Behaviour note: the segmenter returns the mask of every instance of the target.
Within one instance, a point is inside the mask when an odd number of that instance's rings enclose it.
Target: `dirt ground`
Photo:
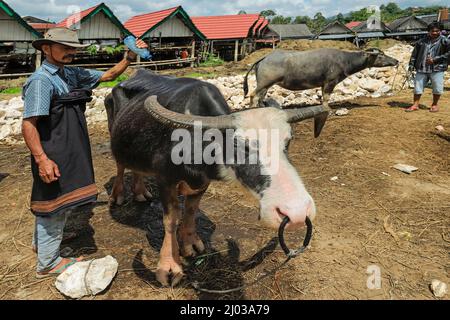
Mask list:
[[[238,183],[214,183],[203,198],[198,219],[198,232],[208,247],[207,255],[185,263],[186,279],[175,288],[161,288],[154,276],[163,235],[158,190],[153,188],[154,199],[144,204],[133,202],[129,182],[126,203],[121,207],[110,207],[107,202],[115,174],[115,165],[109,150],[106,124],[90,128],[97,184],[101,195],[96,206],[75,211],[69,220],[66,231],[78,231],[79,237],[62,245],[73,249],[76,255],[95,258],[111,255],[119,261],[119,272],[108,290],[93,299],[381,299],[434,299],[428,286],[434,278],[449,283],[450,201],[450,142],[436,135],[437,124],[450,130],[450,96],[447,90],[442,100],[442,112],[430,113],[426,109],[406,114],[401,108],[410,103],[410,91],[404,91],[392,97],[374,99],[364,98],[335,105],[352,109],[347,117],[330,117],[319,139],[313,139],[311,120],[294,125],[295,136],[289,151],[290,157],[315,201],[318,212],[310,249],[254,286],[229,294],[207,294],[196,291],[189,285],[197,280],[207,289],[228,289],[247,284],[276,267],[284,260],[284,255],[274,239],[277,233],[259,225],[257,203]],[[34,223],[28,207],[31,186],[30,161],[26,146],[1,146],[0,151],[0,299],[65,299],[54,286],[54,279],[37,280],[34,275],[36,260],[30,246]],[[367,285],[373,265],[381,273],[381,289],[369,289]],[[409,175],[392,168],[397,162],[417,166],[419,170]],[[286,234],[287,243],[291,246],[300,245],[304,232]],[[423,99],[424,107],[430,105],[430,91]]]

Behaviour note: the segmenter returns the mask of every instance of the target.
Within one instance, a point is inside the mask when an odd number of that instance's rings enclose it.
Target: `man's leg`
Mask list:
[[[60,256],[60,246],[62,239],[66,218],[66,212],[65,212],[51,216],[45,217],[36,216],[35,243],[37,250],[38,263],[37,264],[37,272],[44,272],[52,269],[59,265],[64,260]]]
[[[406,109],[404,110],[408,112],[419,110],[419,106],[420,100],[422,94],[427,81],[428,81],[428,77],[427,74],[417,72],[415,77],[414,92],[414,101],[413,105]]]
[[[440,98],[443,93],[444,85],[444,72],[433,72],[430,77],[431,79],[433,91],[433,101],[432,105],[430,109],[430,112],[435,112],[439,111],[438,104]]]

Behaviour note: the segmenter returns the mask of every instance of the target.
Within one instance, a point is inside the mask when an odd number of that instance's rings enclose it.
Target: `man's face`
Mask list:
[[[60,44],[52,44],[44,45],[43,44],[42,49],[47,57],[52,57],[56,62],[64,64],[67,64],[72,62],[76,53],[76,48],[71,47]]]
[[[434,39],[438,37],[439,37],[441,30],[437,28],[434,28],[430,30],[429,33],[430,38]]]

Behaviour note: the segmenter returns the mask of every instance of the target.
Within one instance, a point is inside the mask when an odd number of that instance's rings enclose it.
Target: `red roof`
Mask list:
[[[31,26],[36,30],[39,31],[45,31],[56,26],[56,24],[52,23],[27,23]]]
[[[269,24],[269,20],[265,19],[265,20],[261,26],[259,28],[258,32],[260,32]]]
[[[175,7],[168,9],[159,11],[140,15],[135,16],[131,18],[124,24],[127,29],[133,33],[136,37],[140,37],[155,25],[170,15],[180,7]]]
[[[101,4],[99,4],[95,6],[87,9],[78,13],[75,13],[71,15],[65,19],[53,26],[56,27],[65,27],[69,28],[73,25],[81,21],[84,17],[88,15],[100,5]]]
[[[199,30],[209,39],[240,39],[247,38],[250,31],[259,18],[259,14],[242,14],[240,15],[209,16],[192,17],[192,20]]]
[[[357,21],[352,21],[344,25],[348,28],[351,29],[352,29],[360,25],[363,22]]]
[[[254,35],[265,27],[269,22],[265,17],[261,16],[260,17],[260,18],[253,28],[253,35]]]

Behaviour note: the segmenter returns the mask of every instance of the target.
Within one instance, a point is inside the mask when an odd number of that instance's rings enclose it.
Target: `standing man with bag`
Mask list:
[[[429,80],[431,80],[433,91],[433,102],[430,108],[429,112],[439,112],[438,104],[440,97],[443,93],[444,89],[444,74],[448,67],[450,56],[450,40],[441,34],[442,24],[438,22],[434,22],[428,25],[428,32],[427,36],[417,42],[412,53],[409,65],[409,71],[416,70],[414,86],[414,101],[413,105],[406,109],[407,112],[415,111],[419,110],[419,104],[421,96]]]
[[[33,42],[33,47],[44,52],[46,58],[41,67],[32,74],[23,87],[24,108],[22,130],[23,137],[31,153],[31,164],[33,179],[31,199],[31,210],[36,217],[33,241],[33,247],[38,259],[36,276],[40,278],[60,274],[68,267],[81,259],[61,258],[60,249],[65,223],[69,210],[78,206],[97,201],[97,189],[95,185],[89,137],[84,113],[87,102],[91,101],[92,90],[99,82],[115,80],[136,58],[135,52],[127,52],[126,57],[110,69],[104,72],[76,67],[65,66],[73,61],[77,48],[83,48],[88,46],[79,43],[77,32],[66,28],[55,28],[49,30],[44,37]],[[139,40],[135,43],[140,49],[147,46],[143,41]]]

